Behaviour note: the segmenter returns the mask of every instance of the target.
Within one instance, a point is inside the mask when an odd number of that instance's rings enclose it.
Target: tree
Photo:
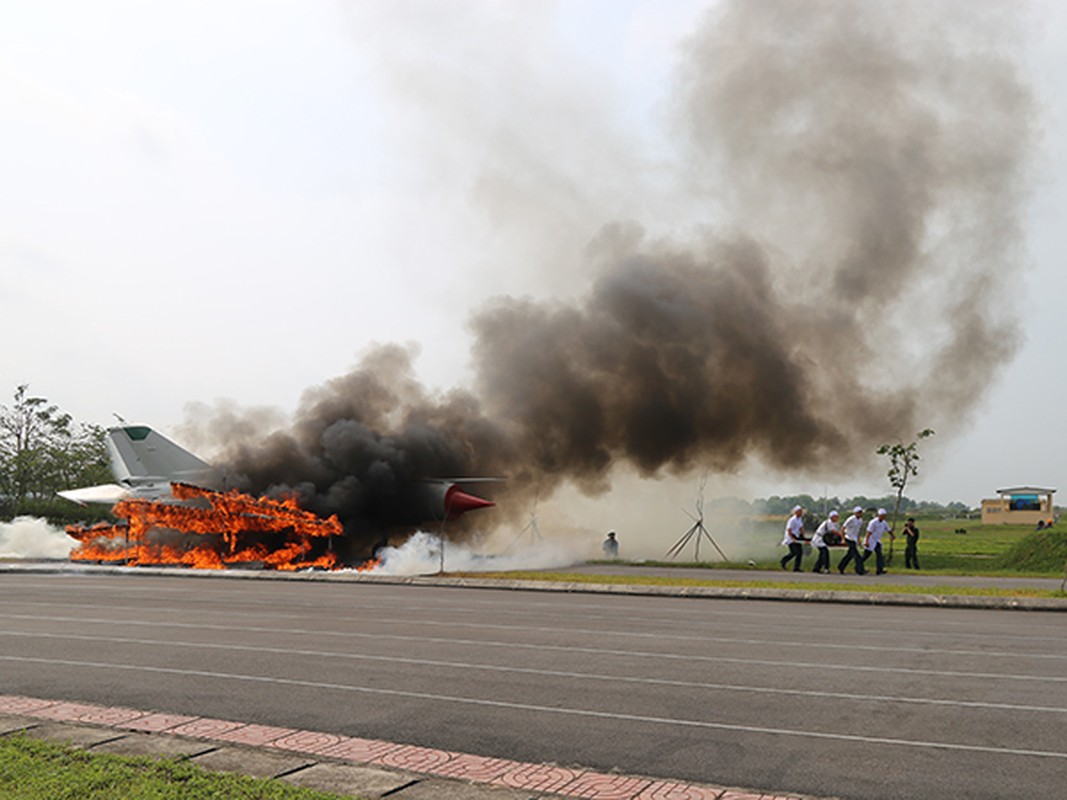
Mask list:
[[[72,417],[44,398],[29,395],[29,384],[22,384],[15,389],[12,406],[0,405],[0,491],[11,514],[24,513],[27,504],[40,505],[32,501],[49,501],[58,490],[81,485],[107,482],[109,478],[106,466],[106,450],[104,444],[104,430],[98,426],[79,426]]]
[[[925,428],[916,435],[916,439],[907,444],[900,442],[892,445],[884,444],[877,449],[877,454],[887,456],[890,464],[887,474],[890,484],[896,491],[896,499],[891,530],[895,530],[904,490],[909,479],[917,475],[920,456],[918,452],[918,442],[935,434],[933,429]],[[888,559],[892,559],[893,540],[891,538]]]

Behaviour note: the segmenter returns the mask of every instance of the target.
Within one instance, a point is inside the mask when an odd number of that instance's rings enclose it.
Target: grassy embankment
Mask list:
[[[984,526],[976,520],[917,518],[920,530],[919,555],[924,575],[1066,578],[1067,564],[1067,525],[1062,524],[1050,531],[1034,532],[1030,526]],[[939,594],[1023,597],[1065,597],[1065,592],[1034,589],[986,589],[946,586],[901,586],[833,574],[818,583],[783,580],[709,579],[626,575],[625,562],[619,562],[620,569],[617,575],[587,575],[564,572],[533,572],[497,573],[496,577],[592,583],[623,583],[638,585],[710,586],[755,588],[824,589],[922,594]],[[748,522],[746,534],[756,541],[780,540],[783,519],[761,519]],[[898,535],[890,568],[892,572],[904,572],[904,538]],[[642,562],[656,566],[722,568],[725,564],[717,562]],[[741,571],[778,569],[778,551],[772,559],[758,561],[755,565],[730,565]],[[836,564],[845,551],[836,547],[832,551],[832,564]],[[814,562],[813,555],[806,555],[804,565],[808,570]]]
[[[306,790],[282,782],[224,773],[207,772],[180,759],[162,759],[93,754],[64,745],[17,736],[0,737],[0,796],[8,800],[126,800],[130,798],[152,798],[158,800],[340,800],[338,795]]]

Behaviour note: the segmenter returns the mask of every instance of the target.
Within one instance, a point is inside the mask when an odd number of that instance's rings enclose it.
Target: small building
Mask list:
[[[982,499],[982,515],[981,519],[983,524],[1002,524],[1035,525],[1040,521],[1047,522],[1054,519],[1054,510],[1053,497],[1056,489],[1023,486],[997,490],[998,499]]]

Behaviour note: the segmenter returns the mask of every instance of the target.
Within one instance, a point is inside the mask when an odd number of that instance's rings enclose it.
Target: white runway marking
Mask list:
[[[426,621],[407,618],[376,618],[368,622],[393,628],[399,625],[416,625],[432,627],[459,628],[558,635],[562,633],[586,636],[612,636],[651,640],[705,643],[734,644],[775,648],[790,647],[822,650],[835,649],[847,652],[904,653],[927,655],[1005,658],[1067,660],[1067,654],[927,648],[916,648],[818,642],[803,642],[714,636],[631,632],[596,629],[563,629],[550,627],[481,623]],[[0,613],[0,619],[21,619],[51,621],[72,621],[70,617],[8,614]],[[204,624],[195,627],[216,630],[257,631],[265,629],[248,626],[223,626]],[[166,622],[129,621],[123,623],[157,626],[172,625],[181,627],[182,623]],[[81,621],[113,625],[116,619],[100,618],[77,618]],[[270,617],[306,620],[306,616],[275,613]],[[228,615],[262,619],[262,614],[237,613]],[[286,629],[287,633],[306,635],[313,632],[296,629]],[[366,636],[371,634],[335,632],[323,635],[343,635]],[[80,606],[86,608],[115,610],[107,607]],[[278,633],[278,628],[266,629]],[[458,639],[445,641],[466,642]],[[598,652],[618,652],[606,650]],[[410,637],[420,639],[429,637]]]
[[[1040,635],[993,631],[994,626],[987,622],[979,632],[916,631],[910,627],[878,627],[876,631],[852,627],[871,624],[871,613],[886,611],[936,612],[938,627],[974,627],[975,623],[949,619],[957,614],[983,613],[983,609],[891,608],[876,606],[857,612],[855,604],[833,606],[833,617],[836,625],[849,630],[850,634],[882,637],[888,632],[921,638],[925,637],[942,638],[947,635],[979,639],[986,643],[994,638],[1029,642],[1042,641],[1061,644],[1063,640],[1058,634]],[[759,621],[761,630],[790,633],[795,631],[795,626],[777,624],[778,610],[782,604],[777,602],[768,612],[743,611],[734,603],[731,611],[709,610],[706,606],[680,609],[668,617],[627,616],[632,620],[653,624],[676,623],[681,615],[698,624],[708,624],[713,617],[729,620],[749,618]],[[444,607],[451,613],[461,614],[476,611],[474,605],[500,610],[500,600],[479,600],[464,597],[462,605],[444,601],[430,605],[402,603],[405,611],[425,611],[440,612]],[[519,609],[505,609],[504,614],[527,615],[526,609],[538,607],[558,609],[559,603],[524,599]],[[405,590],[413,587],[382,584],[321,584],[322,588],[343,589],[368,587]],[[377,609],[396,610],[397,602],[372,601],[358,604],[359,611]],[[618,605],[583,602],[581,606],[582,614],[592,610],[618,611]],[[242,598],[242,604],[271,607],[273,615],[279,603],[276,597],[262,601]],[[262,617],[254,612],[226,612],[218,608],[219,601],[205,600],[213,613],[231,613],[235,616]],[[644,597],[620,596],[620,600],[686,600],[686,606],[692,606],[692,600],[700,598]],[[13,603],[68,608],[70,604],[12,599]],[[304,602],[286,604],[320,611],[326,604]],[[280,618],[305,619],[305,614],[280,614]],[[113,608],[109,606],[79,605],[88,608]],[[270,582],[271,590],[279,588],[279,582]],[[1014,629],[1013,623],[1006,623],[1006,627]],[[812,608],[805,605],[805,614]],[[414,587],[432,589],[441,587]],[[582,599],[594,596],[580,595]],[[410,622],[409,617],[399,620]],[[569,617],[561,612],[559,616]]]
[[[226,680],[272,684],[341,691],[519,710],[538,713],[595,718],[636,723],[721,730],[769,735],[899,746],[908,748],[933,749],[1040,758],[1067,759],[1067,752],[1034,750],[974,745],[960,743],[923,741],[794,730],[790,729],[665,718],[652,716],[544,706],[428,693],[301,680],[199,670],[189,670],[118,663],[35,658],[0,655],[2,661],[70,666],[82,669],[87,668],[144,672]]]
[[[474,670],[568,678],[607,682],[665,686],[669,687],[785,695],[854,701],[900,703],[919,705],[1049,713],[1067,713],[1067,708],[1016,704],[863,694],[704,682],[612,675],[599,668],[598,673],[588,673],[441,660],[287,648],[279,648],[243,645],[187,642],[121,637],[105,637],[71,634],[58,634],[0,631],[1,636],[131,644],[142,646],[235,651],[319,658],[330,658]]]

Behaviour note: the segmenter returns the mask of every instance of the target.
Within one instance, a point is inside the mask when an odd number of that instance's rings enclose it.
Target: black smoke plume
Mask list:
[[[605,490],[617,465],[650,477],[702,469],[732,471],[753,463],[825,476],[851,475],[869,463],[875,445],[931,426],[947,434],[963,423],[1019,340],[1010,287],[1020,266],[1020,219],[1033,140],[1032,100],[1010,51],[1011,6],[948,2],[880,3],[797,0],[742,0],[717,4],[683,48],[673,100],[684,167],[677,191],[688,212],[707,221],[683,236],[662,236],[625,220],[589,235],[589,289],[575,302],[547,302],[503,296],[473,313],[475,384],[441,396],[429,392],[414,378],[410,348],[379,346],[351,372],[307,393],[290,428],[261,440],[247,435],[230,450],[230,466],[253,492],[297,492],[306,506],[321,514],[337,513],[354,534],[379,532],[404,515],[419,477],[503,474],[512,497],[535,486],[542,496],[565,482],[591,493]]]

